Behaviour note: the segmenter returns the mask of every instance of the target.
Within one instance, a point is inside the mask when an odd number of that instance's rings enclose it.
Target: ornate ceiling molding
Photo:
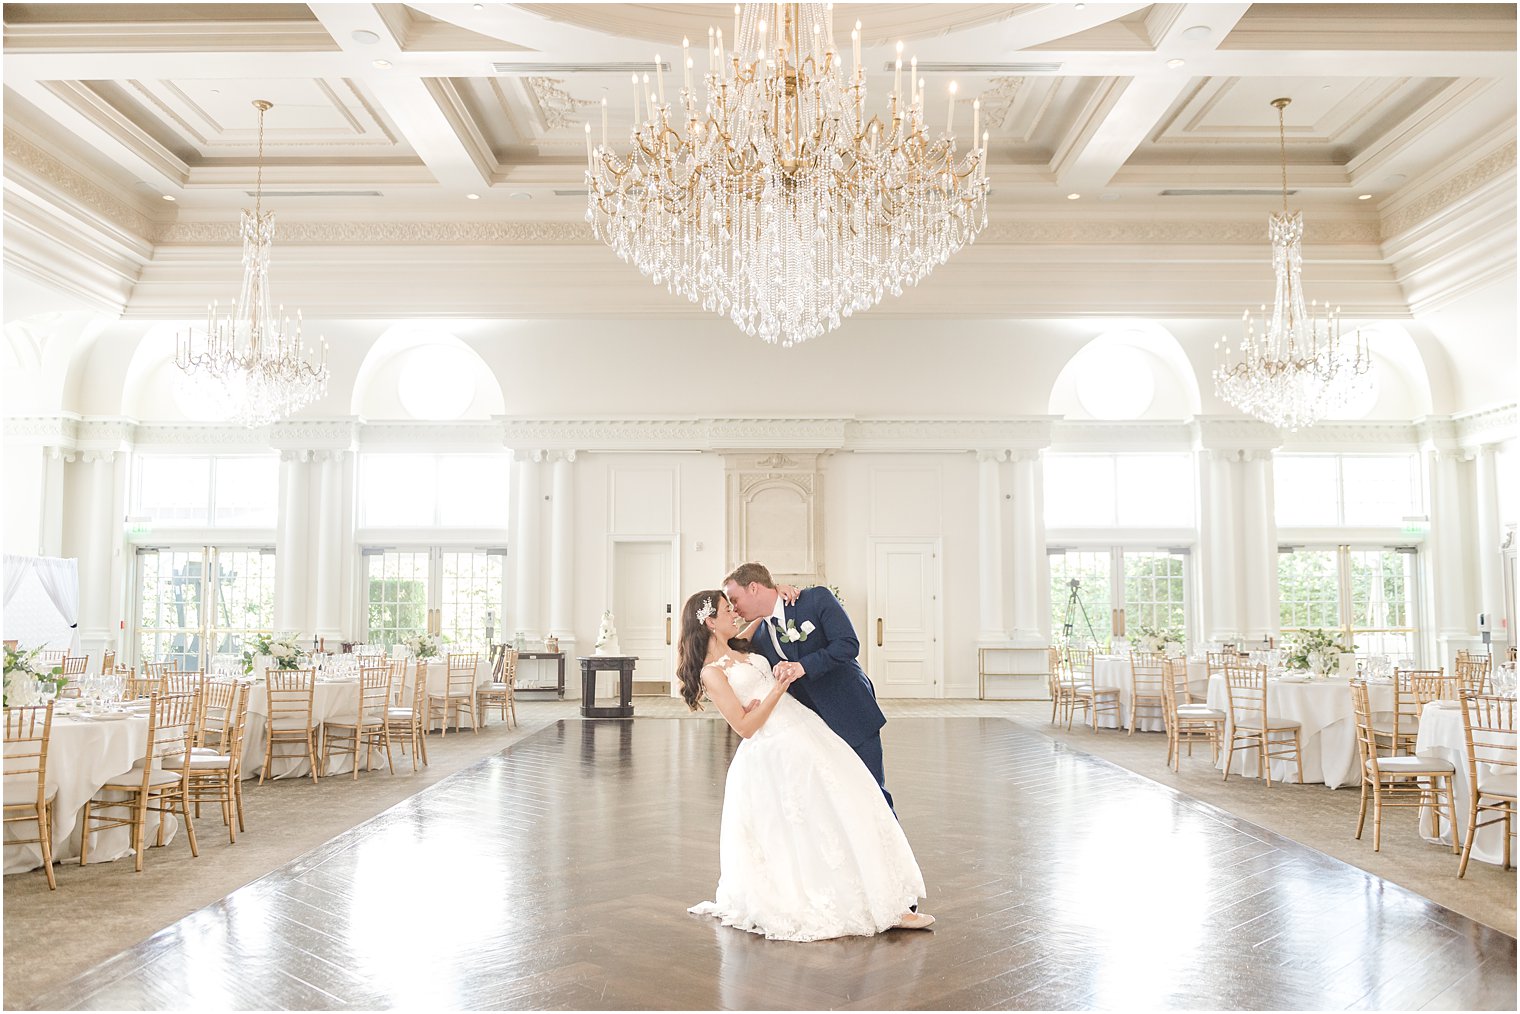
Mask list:
[[[584,119],[579,110],[599,104],[594,100],[578,99],[571,95],[562,87],[566,82],[560,79],[543,76],[529,76],[523,80],[533,95],[542,114],[545,129],[550,130],[571,127],[579,128]]]
[[[7,443],[27,444],[72,449],[76,446],[80,420],[77,415],[70,413],[44,416],[18,416],[4,418],[4,432]]]
[[[7,176],[11,176],[13,168],[22,169],[53,192],[65,195],[78,205],[140,238],[152,239],[157,223],[108,190],[22,135],[8,124],[4,132],[4,154]]]
[[[1415,201],[1391,213],[1383,222],[1383,235],[1392,238],[1414,228],[1438,213],[1458,203],[1483,186],[1515,170],[1517,162],[1516,140],[1512,139],[1498,150],[1480,159],[1464,170],[1433,189]]]

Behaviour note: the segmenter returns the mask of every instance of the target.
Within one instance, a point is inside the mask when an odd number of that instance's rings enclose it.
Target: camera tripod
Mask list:
[[[1079,593],[1081,580],[1074,578],[1068,582],[1070,591],[1066,607],[1062,630],[1064,642],[1067,647],[1071,647],[1074,622],[1079,612],[1094,646],[1100,644]]]

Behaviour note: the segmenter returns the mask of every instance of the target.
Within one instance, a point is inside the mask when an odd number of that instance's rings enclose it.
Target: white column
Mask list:
[[[1243,589],[1241,617],[1248,637],[1277,637],[1280,633],[1280,613],[1278,606],[1277,546],[1271,452],[1263,450],[1247,451],[1242,466],[1242,501],[1239,558]]]
[[[506,628],[513,633],[521,631],[532,641],[540,636],[541,604],[540,600],[541,516],[540,465],[543,451],[519,452],[515,485],[517,506],[513,528],[516,538],[513,550],[516,562],[512,626]]]
[[[1478,450],[1476,460],[1476,539],[1478,566],[1479,611],[1488,614],[1496,652],[1507,647],[1509,632],[1500,628],[1500,619],[1504,614],[1502,527],[1500,516],[1495,446],[1487,443]]]
[[[111,544],[113,532],[120,533],[119,522],[114,523],[111,514],[115,506],[114,485],[114,453],[109,451],[89,451],[83,453],[82,468],[87,498],[76,515],[82,529],[78,543],[82,550],[79,555],[80,610],[77,632],[82,650],[98,661],[101,650],[111,641]]]
[[[1049,642],[1042,630],[1049,615],[1049,590],[1045,567],[1045,534],[1043,514],[1042,463],[1038,451],[1019,451],[1012,454],[1013,563],[1012,574],[1012,641],[1020,647],[1042,647]]]
[[[568,451],[557,456],[552,465],[551,523],[550,556],[548,580],[550,588],[548,624],[546,633],[556,635],[562,640],[573,640],[574,631],[572,614],[574,562],[573,557],[574,517],[573,500],[575,451]]]
[[[979,640],[985,643],[1004,643],[1008,637],[1003,621],[1004,615],[1002,593],[1003,586],[1002,507],[1002,494],[999,463],[1007,452],[997,451],[978,451],[979,471],[979,601],[980,623]]]
[[[306,627],[307,614],[308,504],[307,498],[309,465],[307,452],[286,450],[281,452],[281,497],[276,532],[276,572],[275,625],[277,632],[299,632]]]
[[[1431,525],[1427,544],[1428,566],[1432,584],[1430,616],[1432,620],[1434,657],[1423,660],[1429,665],[1448,665],[1458,649],[1469,647],[1471,613],[1468,583],[1465,578],[1467,563],[1463,548],[1466,523],[1461,492],[1464,452],[1431,450],[1428,454],[1431,494]]]
[[[1200,593],[1202,633],[1204,641],[1220,641],[1245,633],[1238,608],[1237,591],[1240,576],[1238,572],[1234,452],[1219,450],[1203,450],[1197,453],[1201,511],[1200,526],[1201,586]]]
[[[340,587],[342,548],[347,536],[342,500],[342,451],[324,451],[316,453],[314,465],[317,493],[312,529],[314,536],[310,550],[314,563],[312,635],[336,643],[344,639],[341,611],[342,591]]]
[[[65,489],[66,464],[75,460],[74,452],[58,447],[48,447],[45,452],[45,479],[39,543],[41,556],[63,556]]]

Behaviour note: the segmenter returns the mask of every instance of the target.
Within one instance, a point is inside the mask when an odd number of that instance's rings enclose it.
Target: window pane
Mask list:
[[[1124,602],[1127,635],[1131,643],[1138,639],[1141,625],[1176,634],[1180,641],[1185,632],[1185,607],[1183,599],[1183,577],[1185,561],[1181,556],[1155,552],[1140,552],[1126,550],[1123,554],[1125,588]]]
[[[1339,581],[1335,550],[1300,550],[1279,553],[1280,624],[1284,633],[1294,630],[1317,629],[1335,630],[1340,628],[1339,603]]]
[[[1049,528],[1110,526],[1115,523],[1115,493],[1113,457],[1108,455],[1077,455],[1047,454],[1044,459],[1045,521]]]
[[[1279,454],[1274,459],[1274,489],[1276,521],[1281,526],[1333,526],[1339,524],[1337,460],[1334,456],[1318,455],[1293,455]]]
[[[391,551],[365,554],[368,589],[368,629],[365,642],[391,647],[407,637],[425,632],[427,626],[429,553],[425,551]]]
[[[362,459],[359,470],[359,514],[363,527],[416,527],[431,526],[435,523],[436,457],[432,455],[390,454],[365,454]]]
[[[1352,525],[1398,526],[1404,517],[1421,514],[1418,473],[1415,459],[1411,456],[1344,456],[1342,461],[1345,507],[1345,524]]]
[[[139,459],[136,498],[133,513],[157,521],[204,525],[209,523],[210,459],[206,457],[186,456],[144,456]]]
[[[438,521],[441,526],[505,529],[507,525],[510,460],[506,455],[450,455],[439,458],[438,485]]]
[[[444,637],[451,642],[482,647],[486,644],[486,626],[489,618],[494,629],[493,636],[501,640],[505,598],[505,554],[500,552],[443,552],[442,556],[441,591],[441,629]]]
[[[276,525],[279,484],[279,461],[273,456],[253,457],[222,457],[215,460],[215,479],[216,487],[214,524],[230,526],[272,528]]]
[[[222,550],[217,553],[217,567],[211,591],[214,597],[214,619],[218,636],[213,656],[224,656],[222,660],[235,665],[247,641],[257,633],[273,633],[275,573],[275,556],[273,552],[254,550]]]
[[[1184,454],[1117,455],[1117,513],[1119,526],[1188,528],[1194,525],[1194,471],[1191,456]]]
[[[1112,596],[1110,584],[1110,554],[1106,551],[1068,551],[1064,553],[1052,553],[1049,557],[1051,580],[1052,632],[1057,643],[1067,643],[1066,632],[1069,623],[1069,643],[1080,646],[1093,643],[1106,648],[1111,637],[1112,615]],[[1078,581],[1075,598],[1071,584],[1072,580]]]
[[[1415,555],[1384,548],[1371,550],[1351,550],[1350,559],[1353,640],[1359,655],[1388,655],[1395,659],[1414,656],[1415,627],[1410,608]]]
[[[139,595],[141,619],[139,629],[139,662],[178,660],[180,670],[198,670],[203,668],[201,654],[201,633],[202,619],[201,600],[203,552],[167,551],[139,554]]]

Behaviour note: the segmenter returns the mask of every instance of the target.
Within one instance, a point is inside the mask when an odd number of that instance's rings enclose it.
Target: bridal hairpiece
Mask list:
[[[705,623],[706,619],[714,615],[716,610],[713,598],[709,597],[704,599],[701,605],[695,614],[697,622],[700,624]]]

